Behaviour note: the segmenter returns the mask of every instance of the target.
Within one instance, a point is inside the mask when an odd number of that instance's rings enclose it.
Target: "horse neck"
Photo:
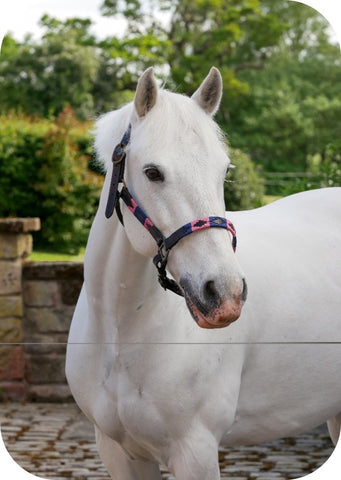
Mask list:
[[[131,336],[136,335],[136,329],[142,327],[136,325],[135,319],[146,302],[156,306],[165,301],[169,298],[158,284],[156,270],[150,258],[146,258],[135,251],[131,245],[124,230],[115,213],[110,219],[106,219],[104,213],[107,196],[107,186],[108,180],[106,179],[99,207],[90,234],[85,256],[84,269],[85,284],[90,314],[98,333],[98,322],[101,322],[100,335],[105,337],[105,341],[119,341],[129,341]],[[153,320],[157,321],[156,315],[149,311],[149,315],[143,323],[143,330],[146,335],[148,330],[154,329]]]

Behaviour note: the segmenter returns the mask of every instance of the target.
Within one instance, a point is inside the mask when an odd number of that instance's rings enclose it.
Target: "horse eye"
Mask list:
[[[155,167],[149,167],[144,170],[145,174],[149,180],[154,182],[159,181],[163,181],[164,179],[164,178],[161,172]]]

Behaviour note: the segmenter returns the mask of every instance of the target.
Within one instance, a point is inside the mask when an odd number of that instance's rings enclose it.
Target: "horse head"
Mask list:
[[[225,216],[224,191],[224,182],[230,163],[224,138],[213,117],[219,106],[222,93],[222,80],[219,71],[213,67],[209,74],[191,98],[158,88],[152,67],[145,71],[138,83],[133,103],[121,110],[129,126],[118,150],[124,149],[125,165],[124,182],[134,201],[148,216],[146,221],[138,222],[126,204],[122,204],[122,216],[125,230],[132,247],[143,256],[155,257],[160,249],[154,239],[140,223],[154,224],[166,239],[180,227],[196,219],[210,219],[213,214],[222,221]],[[194,235],[183,237],[165,256],[167,267],[185,298],[190,312],[199,326],[205,328],[218,328],[227,326],[239,317],[246,297],[246,282],[235,255],[229,232],[220,228],[198,228]]]

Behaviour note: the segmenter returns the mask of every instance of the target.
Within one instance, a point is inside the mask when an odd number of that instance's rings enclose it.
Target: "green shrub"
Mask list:
[[[91,138],[88,132],[90,126],[77,123],[71,109],[66,108],[54,122],[43,119],[31,119],[21,115],[0,116],[0,216],[36,216],[41,218],[43,228],[35,237],[35,244],[41,248],[47,248],[62,252],[75,253],[85,244],[88,233],[97,205],[102,182],[102,178],[89,170]]]
[[[229,210],[246,210],[258,207],[262,205],[264,192],[264,183],[261,177],[258,169],[251,160],[249,156],[237,149],[231,149],[230,147],[229,152],[232,164],[234,167],[230,169],[225,185],[224,191],[226,208]]]
[[[296,178],[283,188],[283,195],[288,195],[302,191],[320,188],[335,187],[341,187],[341,161],[340,146],[329,145],[323,154],[317,153],[313,155],[308,155],[307,160],[307,166],[306,175],[302,178]]]

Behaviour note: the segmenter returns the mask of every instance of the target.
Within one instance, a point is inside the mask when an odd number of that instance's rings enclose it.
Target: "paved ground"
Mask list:
[[[70,479],[75,480],[109,480],[109,476],[97,454],[92,426],[74,404],[9,404],[0,404],[0,422],[4,441],[10,454],[23,468],[36,475],[47,479],[56,480]],[[315,470],[329,457],[333,449],[326,427],[320,427],[307,434],[254,447],[226,449],[221,449],[219,454],[222,479],[245,480],[286,480],[300,478]],[[163,480],[173,479],[167,472],[163,472]]]

